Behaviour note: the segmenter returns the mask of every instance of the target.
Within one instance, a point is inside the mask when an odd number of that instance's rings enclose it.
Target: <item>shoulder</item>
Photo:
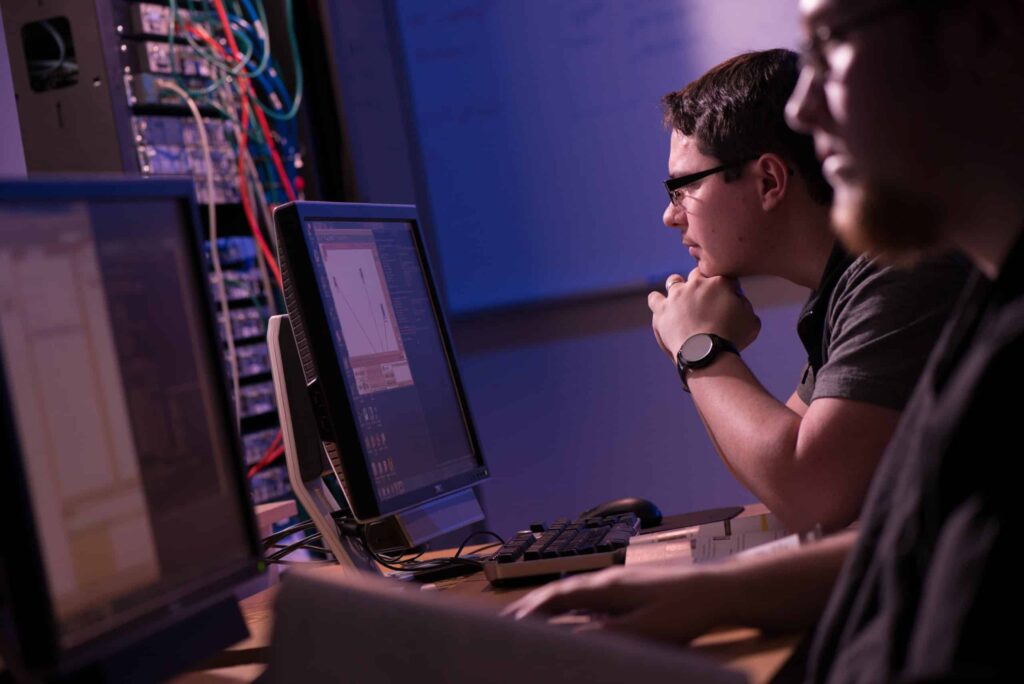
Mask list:
[[[833,321],[846,310],[863,306],[873,311],[904,310],[909,314],[937,306],[951,308],[962,292],[973,270],[968,261],[961,256],[952,254],[927,258],[911,266],[895,266],[867,256],[861,256],[853,260],[838,280],[830,301],[829,307]]]
[[[972,268],[967,260],[959,254],[948,254],[924,259],[911,266],[900,266],[888,264],[876,258],[863,255],[853,260],[837,281],[836,294],[845,293],[869,287],[876,287],[894,284],[905,286],[913,286],[918,289],[930,287],[946,287],[954,283],[958,291],[971,274]]]

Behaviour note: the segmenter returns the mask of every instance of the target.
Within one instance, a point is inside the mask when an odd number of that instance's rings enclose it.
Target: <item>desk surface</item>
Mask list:
[[[273,603],[276,596],[276,586],[241,601],[240,606],[250,632],[249,638],[237,644],[205,664],[204,670],[187,674],[172,680],[176,684],[201,684],[219,682],[250,682],[263,672],[268,655],[273,619]],[[752,683],[768,682],[787,660],[799,639],[797,635],[765,637],[757,629],[731,629],[712,632],[697,639],[690,645],[693,650],[746,674]],[[434,586],[441,591],[491,605],[496,612],[535,587],[500,589],[490,586],[482,572],[470,576],[437,582]],[[747,506],[744,515],[762,514],[768,512],[762,505]],[[338,566],[325,566],[322,572],[342,572]],[[427,554],[437,556],[451,555],[451,550]],[[466,549],[471,553],[477,546]]]

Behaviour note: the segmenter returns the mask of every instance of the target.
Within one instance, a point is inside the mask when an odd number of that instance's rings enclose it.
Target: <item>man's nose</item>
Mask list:
[[[666,227],[677,229],[685,229],[687,225],[686,211],[681,207],[676,206],[670,202],[667,206],[663,214],[663,222]]]
[[[821,128],[827,111],[820,76],[810,67],[804,67],[801,72],[796,85],[786,105],[785,114],[786,122],[793,130],[807,134],[811,134],[815,128]]]

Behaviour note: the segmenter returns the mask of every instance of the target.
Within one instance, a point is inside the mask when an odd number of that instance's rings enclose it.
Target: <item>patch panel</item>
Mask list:
[[[229,302],[249,300],[259,300],[265,296],[263,282],[257,270],[224,270],[224,277],[225,291]],[[215,275],[211,273],[210,277],[212,294],[215,301],[219,303],[220,299],[220,290],[217,286]]]
[[[211,78],[213,74],[210,64],[196,53],[190,46],[179,44],[169,44],[165,41],[139,41],[134,43],[134,47],[140,72],[146,72],[158,74],[179,74],[189,77],[204,77]]]
[[[262,471],[253,476],[250,481],[250,486],[254,503],[258,504],[277,499],[289,495],[292,491],[288,481],[287,472],[285,468],[275,468]]]
[[[135,33],[159,36],[167,36],[170,28],[170,11],[168,6],[144,2],[133,4],[130,11],[130,26]],[[178,9],[178,22],[191,20],[191,14],[186,10]]]
[[[125,90],[129,106],[166,106],[181,107],[181,102],[180,96],[159,86],[158,81],[166,76],[147,73],[128,73],[124,75]],[[211,107],[210,97],[202,92],[212,82],[210,78],[200,77],[182,77],[178,80],[182,86],[197,93],[195,98],[200,107]]]
[[[279,432],[278,428],[271,428],[250,433],[243,436],[243,444],[245,463],[246,466],[250,466],[260,461],[267,452],[271,444]]]
[[[254,238],[246,237],[227,237],[217,239],[218,251],[221,263],[226,264],[244,262],[248,264],[254,264],[257,257],[257,249]],[[207,243],[206,248],[208,261],[209,259],[210,245]]]
[[[236,356],[240,378],[245,378],[270,373],[270,360],[268,346],[263,342],[244,345],[236,347]],[[225,358],[228,353],[225,349]]]
[[[272,380],[260,383],[242,386],[240,392],[240,414],[243,419],[272,412],[276,410],[275,392]]]
[[[179,117],[155,116],[134,116],[131,121],[140,169],[145,175],[192,175],[195,181],[198,202],[205,203],[210,202],[206,180],[206,163],[200,144],[199,130],[193,120]],[[237,157],[229,142],[232,131],[230,122],[215,119],[206,121],[204,125],[210,146],[210,158],[213,166],[214,204],[237,203],[240,199],[236,171]]]
[[[232,332],[235,339],[250,339],[264,336],[266,331],[265,322],[268,316],[265,308],[261,306],[233,309],[229,311]],[[223,330],[223,315],[218,313],[218,324]]]

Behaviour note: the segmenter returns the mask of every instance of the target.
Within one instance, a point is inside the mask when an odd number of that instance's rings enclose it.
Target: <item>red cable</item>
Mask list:
[[[284,449],[282,444],[283,432],[278,430],[263,456],[250,469],[247,475],[250,479],[257,473],[266,467],[280,456]]]
[[[266,458],[269,453],[274,450],[279,446],[280,446],[283,439],[283,432],[279,429],[270,443],[264,453],[264,456],[260,459]]]
[[[236,62],[241,63],[240,54],[232,32],[230,26],[226,11],[221,0],[214,0],[215,7],[224,29],[225,35],[228,45],[236,59]]]
[[[247,132],[249,123],[248,79],[239,76],[240,89],[242,93],[242,111],[240,127],[239,153],[237,157],[240,195],[244,214],[251,231],[279,287],[283,288],[283,280],[275,257],[259,229],[257,219],[248,199],[246,188],[247,182],[242,153],[247,148],[248,140]],[[209,34],[194,24],[186,23],[186,28],[213,48],[227,61],[228,55],[222,46]],[[228,29],[229,47],[234,48],[236,61],[241,61],[232,35]],[[272,157],[279,161],[275,150],[271,147]],[[217,2],[221,10],[224,7]]]
[[[265,115],[259,107],[254,107],[256,116],[265,138],[268,150],[286,193],[291,201],[295,201],[296,197],[291,183],[288,177],[271,135]],[[237,64],[242,62],[241,56],[234,38],[222,0],[214,0],[215,7],[222,24],[229,47]],[[246,85],[243,89],[243,96],[249,96],[249,83],[247,78],[240,75],[239,80]]]
[[[240,193],[243,210],[252,233],[258,244],[260,249],[263,254],[268,266],[271,270],[279,287],[283,290],[283,279],[275,258],[258,227],[257,219],[249,202],[245,187],[246,179],[244,164],[241,154],[238,154],[238,171],[240,179]],[[247,144],[247,136],[243,132],[240,136],[240,148]],[[243,126],[248,125],[247,117],[243,114]]]
[[[283,292],[283,279],[275,258],[259,229],[257,219],[249,202],[246,190],[247,179],[243,159],[242,151],[247,149],[248,141],[247,131],[249,123],[249,109],[248,104],[244,103],[242,109],[242,119],[240,125],[241,129],[239,143],[239,152],[237,160],[240,188],[240,194],[243,210],[252,232],[279,286]]]
[[[280,446],[274,451],[268,454],[259,462],[252,466],[248,472],[247,478],[250,479],[270,465],[282,455],[284,454],[284,446]]]
[[[290,201],[296,201],[296,196],[294,190],[285,170],[282,161],[274,143],[264,112],[258,107],[254,108],[256,116],[267,142],[267,146],[276,170],[281,180],[285,191]]]
[[[249,110],[248,98],[250,91],[249,78],[238,76],[242,98],[242,110],[240,126],[239,154],[237,156],[242,206],[251,230],[279,284],[283,287],[281,275],[275,259],[260,231],[246,192],[247,183],[243,159],[243,151],[247,149],[248,140]],[[268,125],[262,111],[256,108],[257,118],[266,139],[269,151],[289,197],[294,202],[295,196],[271,137]],[[249,469],[247,476],[250,479],[284,454],[283,434],[279,429],[263,457]],[[227,41],[237,64],[242,61],[221,0],[214,0],[218,14],[224,27]],[[222,46],[207,33],[193,24],[186,24],[188,29],[214,48],[227,62],[227,55]]]

